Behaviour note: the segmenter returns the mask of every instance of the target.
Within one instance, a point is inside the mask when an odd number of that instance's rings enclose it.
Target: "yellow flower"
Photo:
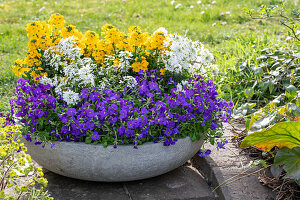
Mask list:
[[[12,70],[16,76],[20,76],[24,74],[25,72],[29,71],[29,68],[24,67],[25,63],[25,61],[20,59],[18,59],[15,61],[15,65],[12,66]]]
[[[140,70],[144,71],[148,69],[148,65],[150,64],[146,61],[146,58],[142,56],[141,58],[136,57],[135,60],[135,61],[132,65],[132,70],[135,72],[139,72]]]
[[[130,26],[128,29],[128,31],[129,33],[134,32],[141,32],[141,30],[139,26]]]
[[[165,75],[165,73],[166,69],[160,69],[160,73],[161,75]]]
[[[155,34],[148,38],[147,42],[146,43],[146,49],[149,50],[154,50],[156,49],[161,50],[166,49],[165,45],[164,44],[164,40],[165,42],[166,38],[163,32],[156,32]]]
[[[86,57],[87,55],[87,57],[91,56],[93,51],[96,47],[96,45],[99,40],[99,35],[93,31],[86,31],[81,40],[79,41],[85,45],[82,46],[84,46],[86,51],[84,51]]]
[[[103,25],[101,29],[102,31],[101,35],[105,34],[106,31],[112,28],[114,28],[114,26],[110,24],[105,24],[104,27]]]
[[[77,39],[80,40],[82,38],[83,34],[74,27],[76,26],[70,25],[67,26],[62,28],[62,32],[61,30],[63,38],[67,38],[71,36],[73,36]]]
[[[63,16],[57,13],[55,13],[51,15],[49,20],[48,23],[56,28],[60,29],[63,28],[64,24],[64,20],[65,21]]]
[[[113,28],[108,29],[105,33],[105,41],[109,43],[111,43],[117,47],[117,46],[123,42],[125,37],[125,33],[118,30],[119,29]]]

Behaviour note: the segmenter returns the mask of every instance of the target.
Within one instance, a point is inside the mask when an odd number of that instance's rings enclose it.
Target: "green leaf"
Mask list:
[[[290,113],[295,117],[300,115],[300,109],[297,105],[292,103],[288,103],[287,105],[287,109],[289,112]]]
[[[273,176],[277,178],[279,178],[281,174],[283,171],[283,169],[281,165],[277,164],[278,165],[275,164],[271,166],[270,170]]]
[[[86,137],[85,142],[86,144],[90,144],[92,141],[93,140],[89,137]]]
[[[108,144],[106,140],[103,144],[103,145],[105,148],[108,147]]]
[[[252,97],[254,95],[254,91],[253,88],[247,88],[244,92],[245,97],[248,98]]]
[[[264,82],[261,84],[261,87],[262,91],[266,91],[268,88],[270,84],[270,81],[268,80]]]
[[[287,178],[300,179],[300,147],[294,147],[293,149],[285,148],[280,149],[277,153],[274,160],[274,164],[282,164],[284,169],[287,173],[285,177]]]
[[[293,85],[289,85],[286,89],[286,94],[288,98],[293,98],[297,97],[297,88]]]
[[[256,131],[261,130],[264,128],[266,128],[272,124],[274,124],[276,121],[276,117],[277,113],[276,112],[272,112],[264,116],[257,120],[255,119],[253,119],[253,121],[250,128],[251,128],[252,131]]]
[[[253,133],[249,135],[243,140],[241,144],[241,148],[247,148],[245,147],[255,146],[265,151],[269,151],[275,146],[279,147],[280,148],[286,147],[291,148],[296,147],[300,147],[300,120],[298,121],[289,121],[275,124],[274,126],[269,129],[262,131]]]

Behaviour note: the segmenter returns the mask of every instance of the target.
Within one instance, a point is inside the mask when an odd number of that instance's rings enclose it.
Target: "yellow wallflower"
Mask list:
[[[106,31],[112,28],[114,28],[114,26],[110,24],[105,24],[104,27],[103,25],[101,29],[102,31],[101,35],[104,35]]]
[[[86,31],[81,40],[79,41],[84,44],[86,52],[85,50],[85,56],[91,56],[93,51],[96,47],[96,45],[99,40],[99,35],[93,31]]]
[[[48,23],[56,28],[60,29],[63,28],[64,24],[64,20],[65,21],[63,16],[57,13],[55,13],[51,15],[49,20]]]
[[[117,57],[114,61],[113,65],[116,67],[118,67],[120,63],[119,59]]]
[[[150,37],[148,39],[146,43],[146,49],[149,50],[156,50],[154,49],[162,50],[166,48],[164,45],[164,40],[165,42],[166,38],[163,32],[157,32]]]
[[[25,72],[29,71],[29,68],[27,68],[23,67],[25,63],[25,61],[20,59],[18,59],[15,61],[15,65],[12,66],[12,70],[16,76],[21,76]]]
[[[71,36],[73,36],[79,40],[82,38],[83,34],[74,27],[76,26],[70,25],[67,26],[62,28],[62,34],[63,38],[67,38]]]
[[[161,75],[165,75],[165,73],[166,69],[160,69],[160,73]]]
[[[119,29],[113,28],[108,29],[105,33],[105,38],[106,42],[112,43],[116,46],[117,46],[122,43],[125,37],[125,33],[118,30]]]
[[[99,40],[96,44],[95,48],[92,53],[92,55],[95,60],[97,64],[100,64],[104,62],[105,52],[106,46],[105,41],[101,39],[102,40]]]
[[[145,71],[146,69],[147,71],[149,63],[147,62],[145,57],[142,56],[141,58],[136,57],[135,60],[136,61],[132,64],[132,68],[134,72],[139,72],[141,70]]]
[[[141,32],[141,30],[139,26],[130,26],[128,29],[128,31],[129,33],[134,32]]]

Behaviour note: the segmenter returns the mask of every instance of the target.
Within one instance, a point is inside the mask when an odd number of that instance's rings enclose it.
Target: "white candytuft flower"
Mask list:
[[[63,96],[62,96],[64,101],[69,105],[73,105],[76,104],[79,100],[79,94],[70,90],[63,92]]]
[[[42,83],[47,83],[55,87],[55,92],[63,97],[64,101],[65,101],[69,104],[77,101],[78,95],[75,91],[79,91],[85,87],[94,87],[95,85],[93,70],[96,68],[96,65],[91,58],[81,58],[82,54],[74,38],[73,37],[69,37],[65,39],[62,39],[57,45],[46,50],[43,56],[44,61],[53,69],[58,72],[54,77],[50,78],[44,76],[41,80]]]
[[[186,37],[177,35],[171,35],[166,42],[166,45],[171,44],[168,50],[165,51],[165,56],[163,57],[163,61],[168,71],[176,73],[181,73],[185,72],[194,73],[198,71],[201,67],[206,65],[211,64],[214,58],[212,54],[210,53],[208,49],[204,48],[203,44],[197,41],[193,41]]]

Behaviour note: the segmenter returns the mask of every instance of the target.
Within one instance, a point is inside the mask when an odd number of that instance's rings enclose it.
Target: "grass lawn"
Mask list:
[[[201,40],[213,52],[216,57],[216,62],[226,74],[226,69],[232,68],[240,64],[241,60],[248,59],[254,56],[255,48],[262,46],[267,46],[276,42],[285,31],[277,21],[268,22],[262,21],[253,21],[244,13],[243,8],[246,7],[256,9],[262,4],[274,4],[280,2],[276,0],[204,0],[200,1],[194,0],[177,0],[172,4],[172,0],[84,0],[73,1],[69,0],[60,1],[50,0],[46,1],[38,0],[0,0],[0,112],[7,112],[9,109],[9,100],[13,94],[14,83],[17,78],[13,74],[10,67],[13,63],[15,59],[25,57],[27,43],[26,32],[25,28],[27,23],[37,20],[48,20],[51,14],[56,12],[64,15],[67,24],[74,24],[80,31],[93,30],[99,33],[103,24],[110,23],[125,32],[130,25],[139,25],[143,31],[153,32],[160,27],[164,27],[170,32],[174,32],[182,34],[186,34],[193,39]],[[299,5],[298,1],[290,0],[287,4],[287,8],[294,8]],[[225,97],[230,98],[230,94]]]

